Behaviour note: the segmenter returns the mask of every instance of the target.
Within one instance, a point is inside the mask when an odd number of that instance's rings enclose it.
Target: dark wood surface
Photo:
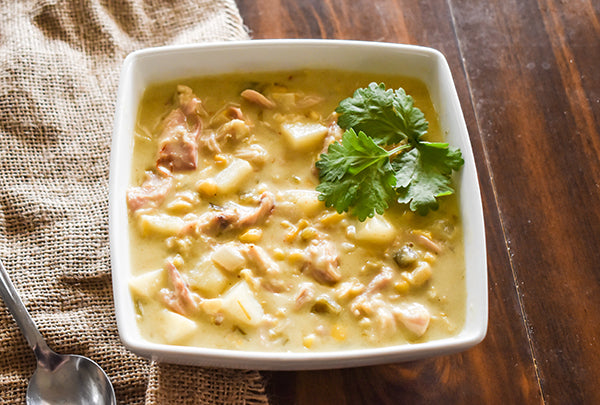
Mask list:
[[[409,363],[339,370],[267,373],[270,397],[275,404],[532,404],[600,404],[600,2],[596,0],[500,0],[490,1],[452,0],[236,0],[244,21],[254,38],[322,38],[367,40],[425,45],[439,49],[446,55],[455,79],[474,150],[482,192],[486,224],[490,306],[488,336],[479,346],[459,354]]]

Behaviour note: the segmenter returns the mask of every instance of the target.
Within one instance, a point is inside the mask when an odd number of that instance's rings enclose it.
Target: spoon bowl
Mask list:
[[[77,355],[62,355],[52,352],[50,361],[40,362],[38,359],[38,366],[30,381],[27,392],[27,404],[60,403],[97,405],[105,404],[112,404],[109,399],[114,395],[112,386],[108,378],[99,366],[91,360],[85,357]]]
[[[62,355],[54,352],[48,347],[20,298],[1,260],[0,263],[0,295],[13,316],[35,354],[37,359],[37,368],[30,381],[27,391],[27,405],[59,404],[116,405],[116,399],[111,382],[100,366],[90,359],[79,355]]]

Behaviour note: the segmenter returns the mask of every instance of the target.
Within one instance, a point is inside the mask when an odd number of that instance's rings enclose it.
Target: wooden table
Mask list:
[[[596,0],[499,0],[486,2],[462,0],[237,0],[240,12],[253,38],[337,38],[417,44],[436,48],[445,53],[453,73],[474,148],[485,211],[490,298],[489,327],[486,339],[477,347],[459,354],[409,363],[350,369],[307,372],[268,372],[270,397],[275,404],[467,404],[600,404],[600,2]]]

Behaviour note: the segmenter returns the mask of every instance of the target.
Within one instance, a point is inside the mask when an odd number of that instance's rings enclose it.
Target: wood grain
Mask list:
[[[599,125],[600,53],[599,4],[587,1],[565,2],[546,0],[535,2],[508,1],[485,4],[458,0],[452,2],[457,34],[463,54],[486,158],[493,174],[493,184],[510,260],[537,366],[544,400],[548,403],[600,403],[599,376],[600,354],[597,338],[600,333],[600,223],[599,219],[600,149]]]
[[[490,134],[480,130],[487,117],[483,115],[474,85],[494,88],[495,82],[482,83],[473,81],[476,72],[483,81],[488,73],[469,63],[468,55],[482,52],[481,47],[496,46],[486,41],[491,37],[500,44],[509,41],[501,32],[487,34],[477,31],[479,20],[489,21],[503,16],[487,15],[496,11],[482,6],[481,11],[471,5],[440,1],[332,1],[238,0],[238,7],[254,38],[329,38],[371,40],[417,44],[435,47],[446,55],[456,82],[474,148],[483,195],[488,246],[490,309],[490,325],[487,337],[482,344],[464,353],[409,363],[351,369],[304,372],[268,373],[271,399],[276,403],[316,404],[403,403],[436,404],[489,403],[537,403],[541,401],[539,373],[534,362],[532,333],[523,306],[523,289],[520,285],[511,243],[512,237],[497,204],[506,202],[496,189],[498,177],[508,182],[515,181],[504,174],[503,166],[508,165],[516,172],[527,154],[499,155],[490,160],[488,143],[497,143],[507,137],[515,140],[516,134]],[[506,72],[503,83],[518,91],[520,82],[509,83],[510,72]],[[526,120],[528,109],[524,107],[517,115],[521,120]],[[478,36],[477,46],[466,47],[464,43],[475,44],[470,35]],[[504,115],[508,104],[506,99],[499,102]],[[540,241],[532,240],[528,246],[533,247]],[[499,63],[498,72],[506,70]],[[468,32],[469,26],[478,32]],[[469,70],[465,72],[462,60]]]

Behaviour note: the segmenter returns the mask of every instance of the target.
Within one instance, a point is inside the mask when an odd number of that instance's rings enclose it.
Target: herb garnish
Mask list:
[[[320,192],[319,199],[329,207],[334,207],[339,213],[349,211],[361,221],[385,211],[394,200],[408,204],[411,210],[424,215],[430,210],[436,210],[439,205],[436,198],[452,194],[451,175],[453,170],[458,170],[464,163],[460,150],[445,143],[427,142],[421,139],[427,132],[428,124],[421,110],[414,106],[413,100],[402,88],[386,90],[384,84],[371,83],[368,87],[356,90],[353,97],[341,101],[336,111],[339,115],[338,124],[345,131],[340,142],[334,142],[316,163],[319,173],[320,183],[316,189]]]

